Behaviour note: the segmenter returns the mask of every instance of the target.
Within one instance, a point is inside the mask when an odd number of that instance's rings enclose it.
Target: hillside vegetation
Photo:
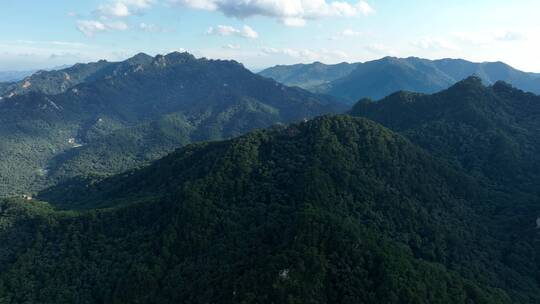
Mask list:
[[[131,303],[197,303],[204,302],[237,303],[508,303],[514,301],[534,303],[538,300],[534,254],[530,258],[521,251],[538,252],[524,235],[518,247],[507,241],[489,212],[489,191],[480,187],[473,179],[417,148],[404,138],[370,121],[340,116],[318,118],[309,122],[267,131],[259,131],[231,141],[191,145],[170,155],[147,168],[111,178],[70,194],[71,205],[81,207],[109,207],[103,210],[78,213],[20,210],[17,202],[4,202],[2,210],[22,214],[0,236],[2,243],[0,289],[3,301],[13,303],[35,302],[44,303],[102,302]]]
[[[275,124],[299,121],[322,114],[345,111],[344,107],[331,98],[313,94],[298,88],[290,88],[252,73],[236,62],[198,59],[187,53],[172,53],[165,56],[152,57],[142,54],[120,63],[99,62],[86,65],[79,65],[63,70],[35,74],[30,79],[35,85],[25,87],[24,83],[0,102],[0,197],[32,193],[70,178],[108,175],[145,165],[188,143],[234,137],[255,129],[268,127]],[[71,75],[67,83],[63,77],[64,73]]]

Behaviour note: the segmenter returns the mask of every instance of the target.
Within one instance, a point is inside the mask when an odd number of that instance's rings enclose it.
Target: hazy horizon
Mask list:
[[[3,9],[0,13],[0,71],[19,71],[43,69],[83,62],[100,60],[119,61],[142,51],[152,55],[178,50],[190,52],[196,56],[217,59],[235,59],[254,71],[280,64],[285,65],[318,61],[330,64],[342,62],[361,62],[378,59],[386,56],[407,57],[411,56],[429,59],[458,58],[476,62],[502,61],[518,69],[529,72],[540,72],[540,61],[535,57],[540,51],[540,22],[535,13],[540,10],[540,2],[529,0],[511,3],[500,0],[492,1],[482,0],[473,2],[460,0],[442,4],[424,0],[416,0],[405,4],[389,1],[261,0],[244,1],[228,0],[91,0],[82,2],[59,0],[52,3],[40,1],[2,3]],[[29,4],[39,14],[27,14]]]
[[[334,63],[325,62],[316,60],[309,62],[300,62],[288,64],[278,64],[260,67],[256,67],[244,66],[248,69],[254,73],[260,72],[266,69],[281,65],[288,66],[298,64],[312,64],[318,62],[327,65],[332,65],[342,63],[346,63],[350,64],[357,63],[362,63],[379,60],[388,57],[393,57],[403,59],[416,57],[417,58],[425,59],[434,61],[447,59],[454,60],[467,59],[459,58],[452,58],[448,57],[438,58],[426,58],[414,56],[403,57],[399,57],[393,56],[388,55],[388,56],[379,57],[363,61],[345,61]],[[5,73],[11,72],[16,73],[34,73],[41,70],[59,70],[63,69],[68,68],[76,64],[85,64],[95,62],[99,60],[106,60],[107,59],[98,59],[98,60],[84,61],[79,62],[67,63],[63,65],[58,66],[44,67],[32,69],[14,70],[0,70],[0,72]],[[107,60],[112,62],[120,62],[128,59],[134,56],[139,53],[135,53],[127,57],[116,60]],[[474,63],[490,63],[501,62],[507,64],[509,64],[503,61],[473,61],[467,60]],[[198,58],[206,58],[212,60],[219,60],[224,58],[212,58],[195,56]],[[151,56],[164,55],[169,53],[158,53],[156,54],[146,54]],[[520,70],[528,73],[540,73],[536,71]],[[521,70],[514,66],[510,65],[512,67],[516,69]],[[226,60],[236,60],[234,59],[223,59]],[[238,62],[243,64],[243,62],[238,61]],[[181,52],[187,52],[186,50]]]

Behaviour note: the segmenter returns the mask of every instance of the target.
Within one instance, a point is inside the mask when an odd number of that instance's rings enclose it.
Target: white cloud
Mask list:
[[[493,45],[499,42],[516,42],[528,40],[528,36],[525,32],[513,30],[495,29],[488,30],[475,31],[467,32],[462,32],[454,33],[450,36],[460,44],[468,45],[483,46],[488,47]]]
[[[255,39],[259,37],[259,36],[257,32],[247,25],[243,27],[242,32],[242,36],[246,37],[244,38]]]
[[[446,50],[457,50],[460,48],[449,40],[440,38],[425,37],[413,42],[414,46],[421,49]]]
[[[101,32],[112,31],[110,30],[125,31],[130,27],[125,23],[120,21],[104,23],[100,21],[94,20],[79,20],[77,23],[77,27],[79,31],[80,31],[88,37],[92,37],[96,34]]]
[[[339,50],[317,49],[303,49],[281,48],[276,48],[269,47],[261,49],[261,54],[269,56],[282,56],[292,58],[296,61],[305,62],[321,61],[326,62],[341,62],[348,58],[348,54],[344,52]]]
[[[87,36],[91,37],[95,35],[95,33],[100,32],[106,31],[106,26],[101,22],[93,20],[79,20],[77,23],[77,27],[79,31],[80,31]]]
[[[286,25],[291,26],[303,26],[306,22],[306,20],[310,20],[328,17],[351,17],[361,15],[368,15],[376,12],[366,1],[361,0],[355,4],[345,1],[307,0],[169,0],[170,3],[196,9],[215,11],[221,12],[227,16],[239,18],[245,18],[255,16],[263,16],[278,19]]]
[[[119,0],[100,5],[97,10],[93,11],[95,15],[102,19],[113,18],[121,18],[130,16],[141,11],[150,7],[154,4],[154,0]]]
[[[116,49],[112,46],[103,47],[91,44],[85,44],[73,41],[56,41],[38,40],[34,41],[24,40],[17,40],[15,41],[4,41],[0,42],[0,69],[40,69],[69,64],[73,64],[77,62],[84,62],[95,61],[100,59],[115,60],[127,58],[124,56],[120,57],[115,55],[117,51],[127,51],[123,49]],[[127,50],[130,55],[135,52]]]
[[[231,44],[226,44],[228,45],[224,45],[223,48],[225,49],[236,50],[240,49],[240,46],[239,45]]]
[[[39,45],[56,46],[65,47],[80,48],[85,47],[88,45],[81,43],[77,42],[57,41],[48,41],[42,40],[44,41],[30,40],[17,40],[14,42],[18,44],[31,45]]]
[[[291,57],[300,57],[300,53],[302,52],[293,49],[287,48],[263,48],[262,51],[263,54],[270,55],[285,55]]]
[[[209,10],[213,11],[218,9],[217,5],[215,4],[216,0],[170,0],[169,2],[173,4],[176,4],[196,9]]]
[[[150,32],[154,33],[163,31],[162,28],[154,24],[150,24],[142,22],[138,26],[141,31]]]
[[[129,27],[127,24],[121,21],[116,21],[118,22],[113,22],[107,23],[105,24],[106,28],[106,29],[110,30],[123,31],[127,30]]]
[[[354,29],[346,29],[329,38],[329,40],[335,41],[340,40],[358,37],[361,37],[368,36],[368,34],[363,32],[352,30]]]
[[[371,53],[376,55],[379,56],[395,56],[397,53],[390,47],[386,45],[379,43],[372,43],[365,46],[365,49]]]
[[[236,36],[251,39],[257,39],[259,36],[257,32],[250,27],[246,25],[239,29],[232,26],[223,25],[219,25],[215,27],[210,27],[206,33],[210,35],[229,36]]]
[[[357,37],[362,35],[362,33],[358,31],[355,31],[351,29],[347,29],[342,32],[342,36],[349,37]]]
[[[130,28],[124,19],[133,15],[141,13],[142,10],[150,8],[154,4],[156,0],[114,0],[100,5],[97,9],[93,11],[93,20],[77,20],[77,28],[84,34],[89,37],[91,37],[101,32],[112,31],[124,31]],[[159,27],[142,23],[138,26],[141,30],[150,31],[156,31]],[[70,16],[76,17],[78,15],[74,13],[70,13]]]
[[[282,18],[282,23],[286,25],[286,26],[295,27],[301,27],[305,26],[306,22],[306,20],[301,18],[284,18],[283,20]]]
[[[153,0],[122,0],[120,1],[126,4],[126,5],[141,9],[149,8],[151,6],[156,2]]]
[[[522,41],[527,39],[526,36],[519,32],[509,31],[502,33],[496,35],[495,39],[499,41]]]
[[[126,17],[131,15],[130,9],[129,8],[125,3],[121,2],[115,2],[108,4],[100,5],[96,11],[94,12],[97,16],[110,18],[111,17]]]

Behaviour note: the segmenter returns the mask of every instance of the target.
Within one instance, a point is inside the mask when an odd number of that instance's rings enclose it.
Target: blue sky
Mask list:
[[[277,64],[320,61],[327,63],[366,61],[390,55],[400,57],[415,56],[433,59],[449,57],[480,61],[504,61],[522,70],[540,72],[540,0],[504,1],[500,0],[450,1],[416,0],[145,0],[0,0],[0,70],[20,70],[44,68],[102,59],[121,60],[142,51],[152,55],[185,49],[199,57],[234,59],[255,70]]]

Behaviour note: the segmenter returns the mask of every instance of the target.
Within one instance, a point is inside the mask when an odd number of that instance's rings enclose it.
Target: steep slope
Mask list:
[[[449,89],[433,95],[425,95],[402,92],[394,94],[376,103],[369,100],[360,101],[352,110],[352,114],[372,119],[408,137],[414,142],[444,158],[450,159],[473,174],[488,177],[509,188],[513,187],[534,189],[540,180],[540,96],[514,89],[510,85],[500,82],[490,87],[483,86],[480,77],[471,77],[458,83]]]
[[[304,87],[314,92],[329,94],[353,103],[364,97],[376,99],[382,98],[397,91],[402,90],[424,93],[434,93],[447,88],[456,83],[472,75],[479,76],[486,84],[493,84],[498,81],[505,81],[523,90],[540,94],[540,74],[522,72],[500,62],[494,62],[476,63],[459,59],[430,60],[412,57],[408,58],[401,58],[387,57],[382,59],[363,63],[352,64],[348,66],[355,69],[341,76],[334,74],[337,78],[331,77],[327,69],[318,70],[309,66],[281,66],[269,69],[261,74],[286,84],[301,84],[307,79],[325,79],[323,84],[315,86]]]
[[[322,114],[343,110],[332,99],[307,92],[297,88],[289,88],[275,82],[253,74],[236,62],[198,59],[188,54],[173,53],[166,56],[149,57],[145,55],[139,55],[122,63],[115,64],[110,75],[92,80],[88,78],[83,82],[58,95],[47,95],[40,92],[31,92],[4,98],[0,104],[0,138],[2,142],[0,149],[0,195],[12,195],[39,189],[52,182],[78,174],[107,174],[140,165],[157,158],[191,141],[212,140],[240,135],[252,129],[268,127],[273,124],[296,121]],[[182,129],[184,133],[177,137],[176,129]]]
[[[341,116],[318,118],[308,122],[267,131],[259,131],[231,141],[191,145],[176,152],[147,168],[111,178],[65,197],[82,206],[123,207],[83,213],[57,213],[27,216],[22,215],[7,229],[0,232],[1,255],[0,292],[3,301],[13,303],[33,302],[46,303],[72,302],[103,303],[414,303],[536,303],[539,295],[534,260],[531,267],[520,268],[501,256],[501,250],[514,255],[514,250],[501,236],[489,214],[482,212],[488,204],[480,187],[471,179],[425,153],[400,136],[370,121]],[[534,243],[520,245],[534,251]],[[6,210],[18,210],[12,201]]]
[[[344,77],[351,73],[356,68],[357,64],[342,63],[333,65],[326,65],[319,62],[315,62],[311,64],[300,64],[288,66],[277,66],[263,70],[258,74],[265,77],[270,78],[289,86],[297,86],[309,90],[321,85],[325,84]]]

